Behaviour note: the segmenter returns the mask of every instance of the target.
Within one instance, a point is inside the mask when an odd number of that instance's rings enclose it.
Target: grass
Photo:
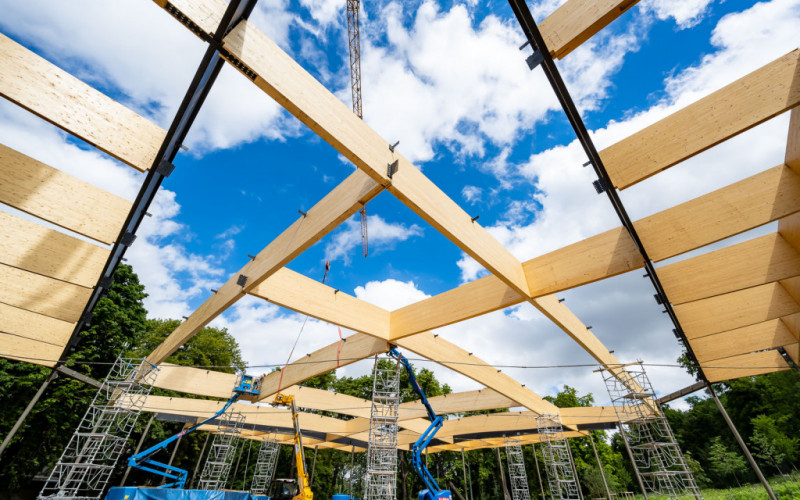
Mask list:
[[[745,485],[741,487],[725,489],[705,489],[701,490],[702,495],[705,500],[768,500],[769,498],[766,492],[760,483]],[[773,477],[768,480],[776,496],[780,500],[800,500],[800,473],[796,472],[786,477]],[[651,500],[666,498],[650,495]],[[636,499],[643,499],[643,496],[637,494]],[[687,496],[680,498],[693,499],[693,497]]]

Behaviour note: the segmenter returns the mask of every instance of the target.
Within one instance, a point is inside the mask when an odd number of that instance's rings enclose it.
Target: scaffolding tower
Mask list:
[[[620,424],[620,431],[627,445],[641,484],[648,493],[676,498],[685,495],[692,495],[698,499],[702,498],[693,476],[687,466],[682,453],[666,418],[658,405],[651,383],[641,362],[629,366],[622,376],[618,377],[606,370],[601,370],[613,405]]]
[[[100,498],[107,486],[111,474],[124,448],[157,375],[158,368],[142,359],[118,358],[94,398],[37,498],[75,500]]]
[[[510,478],[511,492],[513,500],[530,500],[530,495],[527,476],[522,449],[518,439],[506,439],[506,452],[509,476]]]
[[[205,490],[221,490],[225,488],[236,451],[242,424],[245,419],[242,413],[235,411],[228,411],[216,419],[217,427],[198,485],[198,489]]]
[[[537,419],[537,425],[540,438],[543,462],[551,497],[555,499],[566,500],[580,500],[580,494],[568,441],[564,434],[560,416],[555,414],[542,414]]]
[[[267,495],[267,491],[274,474],[277,463],[280,445],[274,438],[269,438],[262,441],[260,447],[253,477],[250,489],[250,492],[255,495]]]
[[[397,435],[398,431],[400,366],[399,361],[392,360],[392,365],[385,367],[380,363],[384,358],[376,357],[373,371],[374,377],[367,458],[367,468],[365,476],[365,500],[394,500],[396,496],[397,450]]]

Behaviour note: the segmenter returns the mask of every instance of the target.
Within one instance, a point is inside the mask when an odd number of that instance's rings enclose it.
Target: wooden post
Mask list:
[[[537,471],[537,474],[539,481],[542,496],[542,500],[546,498],[543,481],[538,462],[538,458],[536,452],[535,444],[531,443],[534,458]]]
[[[209,440],[211,436],[211,433],[207,433],[207,436],[205,440],[199,456],[192,476],[192,480],[189,488],[193,488],[196,480],[200,465],[203,460],[203,456]]]
[[[54,368],[50,374],[44,381],[23,412],[5,438],[0,446],[0,456],[4,452],[8,445],[15,435],[28,415],[36,404],[47,387],[58,375],[58,374]]]
[[[597,462],[603,482],[606,493],[608,498],[610,499],[611,495],[606,479],[600,459],[592,436],[591,431],[589,431],[589,437],[593,452]]]
[[[584,500],[581,485],[578,476],[570,444],[569,439],[565,439],[569,456],[575,479],[575,481],[580,499],[580,500]]]
[[[738,443],[756,475],[766,491],[771,500],[776,500],[776,497],[770,486],[750,452],[746,445],[722,404],[713,388],[713,384],[708,384],[708,391],[711,395],[715,403]]]
[[[140,450],[142,446],[148,432],[155,418],[156,414],[154,413],[148,421],[135,449],[134,454],[137,454]],[[120,484],[120,486],[124,486],[131,469],[131,466],[127,467]]]
[[[504,497],[507,500],[511,499],[508,489],[500,453],[499,447],[496,447],[496,452],[499,470],[499,474],[503,491]]]
[[[646,490],[631,450],[625,433],[621,422],[618,422],[618,428],[621,435],[622,435],[624,444],[638,482],[645,500],[650,500]]]

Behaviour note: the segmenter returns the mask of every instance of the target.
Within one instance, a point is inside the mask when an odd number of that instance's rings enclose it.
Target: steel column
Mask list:
[[[592,436],[591,431],[589,431],[589,437],[592,449],[598,465],[604,486],[607,496],[607,498],[611,499],[611,494],[608,486],[601,462]]]
[[[746,457],[751,467],[759,479],[771,500],[777,500],[775,495],[770,486],[740,435],[714,390],[712,385],[708,385],[708,391],[711,395],[716,405],[737,441],[742,451]]]
[[[581,500],[584,500],[581,485],[574,460],[573,453],[572,455],[569,439],[566,439],[567,450],[570,458],[570,460],[574,475],[578,493]]]
[[[632,451],[630,447],[621,422],[618,422],[618,427],[619,431],[622,436],[625,447],[632,466],[639,485],[645,500],[649,499],[647,492],[642,479],[639,473]]]
[[[153,421],[157,415],[154,413],[148,421],[138,442],[133,455],[138,454],[141,448],[149,430]],[[121,481],[120,486],[124,486],[131,469],[128,465]]]
[[[538,461],[538,456],[537,458],[535,444],[531,442],[531,447],[532,449],[536,467],[541,491],[542,499],[545,499],[546,497],[542,480],[542,478]]]
[[[192,477],[190,488],[193,488],[197,477],[200,465],[203,461],[203,457],[208,443],[211,436],[211,432],[208,432],[202,448],[201,447],[201,452],[198,458]]]

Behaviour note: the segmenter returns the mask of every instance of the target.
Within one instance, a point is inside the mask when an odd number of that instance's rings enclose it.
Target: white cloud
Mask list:
[[[366,285],[356,287],[355,292],[356,297],[388,310],[394,310],[422,300],[430,296],[418,288],[416,284],[412,281],[404,282],[393,279],[388,279],[381,281],[370,281]]]
[[[339,0],[300,0],[300,4],[308,9],[313,19],[324,27],[333,23],[338,22],[345,25],[345,1]]]
[[[673,18],[679,29],[689,28],[700,22],[703,18],[713,0],[683,0],[679,1],[669,0],[646,0],[641,2],[641,8],[646,11],[651,10],[661,20]]]
[[[367,219],[368,237],[369,248],[371,253],[377,253],[392,247],[396,243],[415,237],[422,236],[423,228],[415,224],[408,226],[404,224],[388,222],[378,215],[368,215]],[[359,251],[362,243],[360,214],[346,221],[334,231],[325,247],[325,259],[331,261],[342,259],[347,266],[350,262],[353,250],[358,247]]]
[[[471,204],[475,204],[480,201],[482,196],[483,191],[480,187],[469,185],[462,188],[462,195],[465,201]]]

